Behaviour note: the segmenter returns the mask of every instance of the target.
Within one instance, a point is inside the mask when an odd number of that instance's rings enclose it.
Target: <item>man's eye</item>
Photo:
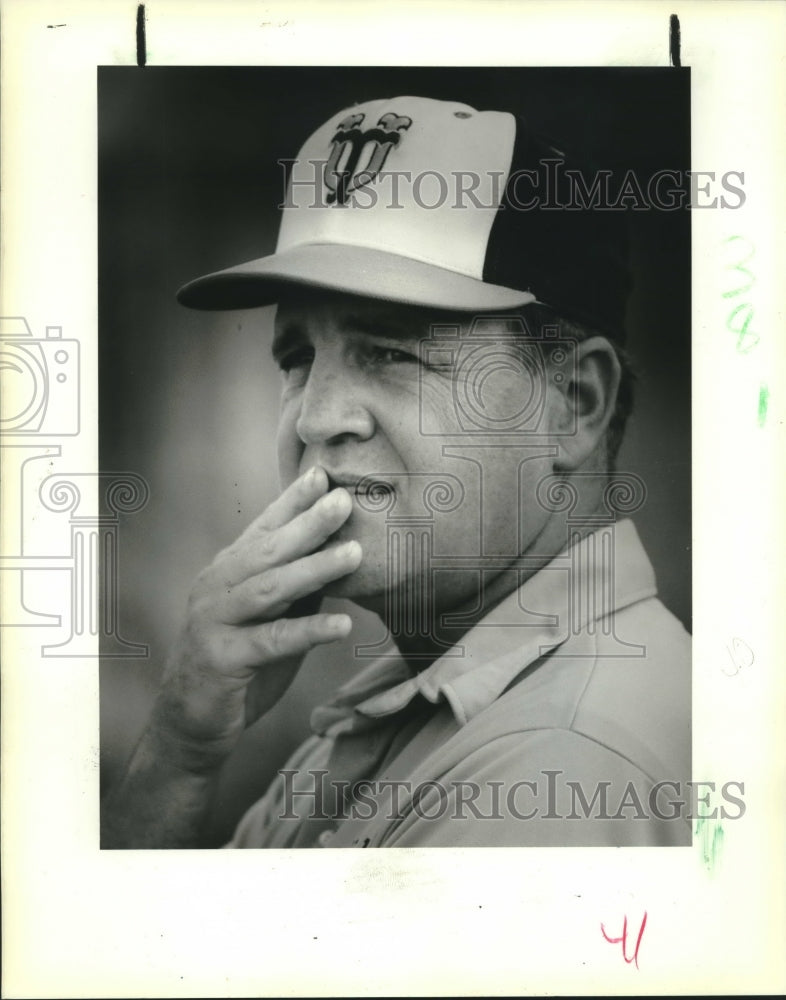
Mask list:
[[[373,353],[375,359],[382,362],[395,364],[402,363],[413,363],[419,360],[417,356],[405,351],[395,348],[380,346],[375,346]]]
[[[314,356],[314,352],[312,348],[303,347],[289,352],[281,357],[278,362],[281,371],[288,373],[293,370],[309,366],[313,362]]]

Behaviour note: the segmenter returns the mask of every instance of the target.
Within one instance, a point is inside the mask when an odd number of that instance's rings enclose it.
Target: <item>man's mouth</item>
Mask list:
[[[348,472],[330,472],[326,470],[329,490],[342,487],[355,497],[362,508],[372,511],[376,511],[390,507],[394,500],[395,488],[391,480],[377,474],[359,474]]]
[[[338,487],[342,487],[352,494],[359,495],[368,495],[389,494],[394,492],[393,483],[389,480],[373,474],[360,474],[332,472],[327,472],[328,489],[332,490]]]

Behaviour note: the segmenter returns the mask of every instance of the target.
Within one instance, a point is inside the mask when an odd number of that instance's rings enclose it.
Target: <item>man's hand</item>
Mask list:
[[[190,597],[186,625],[164,671],[162,686],[150,721],[120,782],[107,794],[102,815],[102,846],[106,848],[199,847],[219,768],[247,724],[274,705],[292,681],[306,653],[315,645],[346,637],[352,625],[348,615],[316,614],[324,585],[357,569],[362,557],[357,541],[317,551],[350,516],[353,500],[342,487],[327,494],[327,474],[317,466],[293,484],[229,547],[199,576]]]
[[[154,712],[153,725],[163,750],[178,767],[198,773],[218,766],[230,751],[246,726],[272,707],[290,685],[306,653],[316,645],[345,637],[352,627],[349,616],[316,613],[324,585],[357,569],[363,552],[356,541],[319,551],[320,547],[349,518],[353,500],[343,487],[327,493],[327,475],[316,466],[290,486],[198,577],[189,599],[186,624],[164,671],[162,689]]]

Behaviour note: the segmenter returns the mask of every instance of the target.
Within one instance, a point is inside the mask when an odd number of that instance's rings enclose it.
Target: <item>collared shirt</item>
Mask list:
[[[657,599],[655,577],[632,522],[626,520],[595,531],[571,545],[509,595],[428,668],[414,675],[401,658],[381,658],[357,675],[311,717],[314,735],[294,754],[265,795],[242,819],[229,847],[358,846],[425,846],[668,845],[689,843],[690,715],[690,636]]]

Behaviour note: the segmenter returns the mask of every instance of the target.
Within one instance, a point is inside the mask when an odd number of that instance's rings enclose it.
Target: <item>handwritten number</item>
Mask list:
[[[723,241],[727,244],[739,241],[743,241],[749,250],[748,254],[745,258],[734,264],[727,265],[727,270],[737,271],[742,275],[744,279],[748,279],[747,284],[735,288],[722,293],[723,298],[730,298],[750,290],[756,280],[754,274],[745,265],[751,260],[755,253],[755,249],[751,243],[743,237],[739,236],[732,236]]]
[[[745,354],[758,344],[760,338],[758,334],[748,329],[754,314],[753,307],[748,303],[742,303],[734,308],[727,318],[727,327],[729,331],[737,335],[736,349],[740,353]],[[735,322],[738,315],[744,311],[744,315],[739,322]]]
[[[728,315],[726,321],[727,330],[736,335],[736,350],[742,354],[748,354],[759,342],[760,338],[758,334],[749,328],[754,316],[753,306],[747,301],[736,306]],[[735,280],[742,278],[742,283],[722,293],[722,297],[727,299],[740,295],[746,295],[755,284],[756,278],[753,272],[746,266],[755,254],[755,247],[744,237],[735,234],[724,241],[725,245],[743,243],[746,254],[742,259],[733,264],[727,264],[726,269],[737,273]],[[737,320],[741,313],[741,318]]]
[[[627,916],[624,917],[622,933],[620,937],[609,937],[602,922],[600,926],[603,936],[606,941],[611,944],[621,944],[623,959],[627,964],[634,963],[638,971],[638,956],[641,943],[647,921],[647,912],[645,910],[636,941],[635,949],[632,955],[628,957],[628,925]]]

